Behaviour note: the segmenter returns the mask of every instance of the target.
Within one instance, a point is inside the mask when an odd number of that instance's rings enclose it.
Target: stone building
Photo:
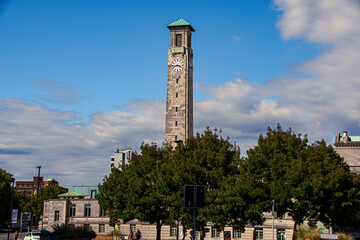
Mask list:
[[[170,31],[170,47],[168,51],[168,63],[167,86],[166,112],[165,129],[165,141],[172,144],[174,147],[174,141],[185,141],[188,137],[193,135],[193,51],[191,47],[191,39],[194,28],[189,23],[182,19],[176,21],[167,25]]]
[[[105,216],[105,212],[99,205],[95,197],[98,187],[96,186],[76,186],[72,188],[86,194],[73,191],[58,195],[57,199],[44,200],[43,219],[43,223],[42,228],[46,228],[52,232],[52,226],[60,224],[88,225],[99,235],[109,234],[114,229],[109,224],[109,217]]]
[[[350,166],[350,170],[358,174],[360,173],[360,136],[349,136],[347,132],[348,131],[344,131],[342,137],[339,132],[336,134],[335,141],[334,145],[337,153],[344,158],[345,162]]]

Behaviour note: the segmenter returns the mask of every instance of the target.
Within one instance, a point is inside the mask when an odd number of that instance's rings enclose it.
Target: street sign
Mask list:
[[[12,224],[16,224],[17,223],[18,209],[12,209],[11,222]]]
[[[229,231],[224,231],[224,240],[231,240],[231,232]]]
[[[336,239],[337,240],[338,239],[338,235],[336,234],[321,234],[321,239]]]

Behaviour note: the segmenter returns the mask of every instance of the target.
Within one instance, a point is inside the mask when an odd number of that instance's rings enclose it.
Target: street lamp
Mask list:
[[[179,240],[179,211],[178,209],[177,223],[177,227],[176,240]],[[177,141],[173,141],[179,146],[179,155],[181,155],[181,145],[183,144],[183,140],[175,140]],[[180,189],[180,184],[179,187],[178,189]]]
[[[8,237],[7,239],[9,240],[10,238],[11,225],[12,217],[13,201],[13,190],[14,186],[15,178],[11,177],[9,180],[10,183],[12,183],[11,195],[10,208],[10,216],[8,233]]]
[[[35,211],[35,229],[37,229],[38,225],[37,213],[38,211],[38,197],[39,193],[40,179],[40,172],[41,166],[37,166],[39,167],[35,167],[38,169],[37,188],[36,198]]]

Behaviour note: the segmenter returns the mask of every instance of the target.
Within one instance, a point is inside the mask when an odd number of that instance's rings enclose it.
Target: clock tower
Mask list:
[[[168,64],[167,87],[166,113],[165,130],[165,141],[176,147],[174,141],[180,140],[185,141],[188,137],[193,135],[193,51],[191,47],[191,36],[194,29],[189,23],[182,19],[180,19],[166,26],[170,29],[170,47],[168,51]]]

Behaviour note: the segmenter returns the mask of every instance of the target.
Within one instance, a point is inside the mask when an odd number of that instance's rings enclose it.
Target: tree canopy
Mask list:
[[[356,216],[360,206],[359,177],[355,174],[350,172],[349,167],[330,145],[326,145],[324,140],[309,145],[307,137],[300,134],[293,133],[291,129],[284,132],[279,124],[275,129],[268,128],[266,136],[260,135],[257,146],[247,152],[247,157],[243,166],[245,171],[252,175],[259,182],[263,183],[264,189],[267,193],[268,197],[268,201],[275,200],[276,212],[281,215],[287,212],[292,216],[295,225],[302,223],[306,219],[314,223],[320,221],[327,226],[349,227],[357,224]],[[268,210],[270,210],[270,204],[268,204]]]
[[[0,169],[0,203],[1,201],[0,208],[0,223],[1,225],[5,225],[9,220],[10,216],[10,207],[11,193],[13,190],[10,183],[10,179],[12,176],[12,174],[5,171],[6,170]]]
[[[118,169],[113,167],[109,176],[105,176],[103,183],[99,187],[98,202],[106,210],[112,220],[121,219],[125,222],[135,219],[157,225],[157,240],[160,240],[161,225],[180,222],[184,227],[191,227],[192,212],[184,208],[183,196],[185,184],[207,185],[206,207],[198,210],[196,219],[197,227],[201,232],[201,238],[204,238],[206,222],[211,222],[221,228],[229,225],[244,230],[246,224],[258,225],[264,223],[263,213],[271,210],[271,200],[275,200],[275,205],[278,215],[289,213],[297,226],[306,219],[313,223],[320,221],[327,226],[355,226],[358,222],[356,213],[360,210],[359,177],[350,171],[348,166],[332,147],[321,140],[309,145],[307,135],[296,134],[290,129],[284,132],[279,124],[275,129],[268,128],[266,135],[259,135],[258,145],[247,151],[247,156],[240,159],[240,149],[221,136],[221,131],[206,129],[204,133],[189,137],[183,145],[173,149],[170,145],[142,144],[140,154],[134,152],[129,164]]]

